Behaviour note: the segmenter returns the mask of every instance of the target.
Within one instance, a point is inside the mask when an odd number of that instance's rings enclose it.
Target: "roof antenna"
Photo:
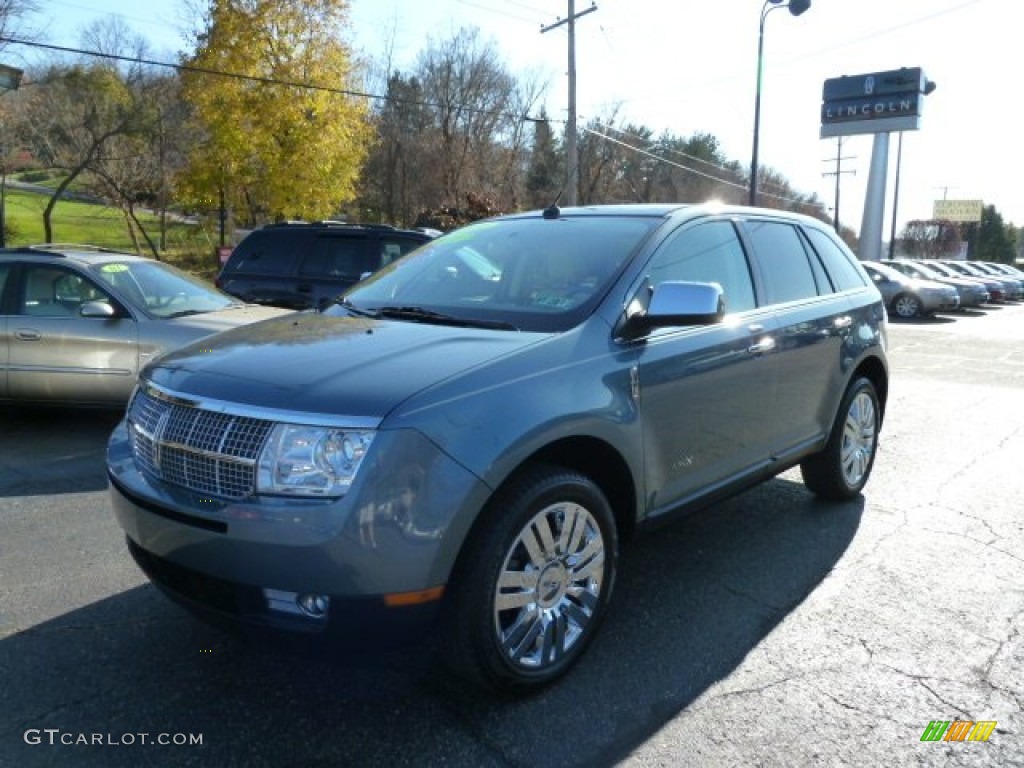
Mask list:
[[[547,207],[543,211],[542,215],[544,219],[559,219],[561,212],[558,203],[564,190],[564,186],[559,192],[554,201]]]

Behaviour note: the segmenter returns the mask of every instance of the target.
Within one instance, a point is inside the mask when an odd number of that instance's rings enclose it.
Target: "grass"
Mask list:
[[[122,212],[116,208],[77,201],[62,200],[57,203],[52,216],[52,242],[86,244],[120,250],[135,251],[127,222]],[[217,233],[197,224],[180,221],[169,221],[167,232],[167,248],[160,258],[202,276],[209,278],[217,272],[217,263],[214,255]],[[43,212],[49,201],[48,196],[8,188],[5,195],[5,217],[8,229],[8,246],[30,245],[45,242]],[[138,217],[153,240],[157,241],[159,234],[158,216],[148,213],[139,213]],[[149,255],[150,251],[141,237],[142,254]]]

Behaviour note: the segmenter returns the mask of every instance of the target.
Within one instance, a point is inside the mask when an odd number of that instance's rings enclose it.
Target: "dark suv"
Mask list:
[[[829,225],[795,214],[708,204],[555,208],[476,223],[444,235],[354,287],[323,313],[301,313],[234,330],[172,353],[146,368],[126,417],[109,440],[108,465],[113,508],[133,556],[155,584],[202,616],[350,641],[419,630],[436,617],[442,652],[459,671],[495,686],[528,689],[556,680],[581,656],[606,613],[619,566],[619,543],[646,525],[707,505],[798,465],[809,491],[831,501],[855,499],[871,473],[888,392],[885,307],[876,287]],[[700,589],[700,584],[664,584],[666,590]]]
[[[291,222],[269,225],[248,234],[234,250],[216,278],[216,284],[222,290],[247,302],[293,309],[321,308],[361,279],[400,258],[432,238],[434,233],[426,230],[406,230],[383,225],[357,225],[338,222],[323,221],[319,222]]]

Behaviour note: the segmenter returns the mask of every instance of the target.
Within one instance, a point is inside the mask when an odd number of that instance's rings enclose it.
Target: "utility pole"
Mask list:
[[[568,0],[568,17],[541,29],[542,34],[565,24],[568,24],[568,89],[567,153],[568,181],[567,205],[576,206],[579,184],[579,168],[577,142],[576,111],[575,31],[575,22],[577,18],[597,10],[596,4],[577,14],[575,10],[575,0]]]
[[[821,174],[826,177],[831,176],[835,176],[835,193],[834,216],[834,228],[837,234],[840,234],[839,206],[840,202],[840,180],[843,173],[856,175],[856,170],[848,171],[842,171],[841,164],[843,160],[848,160],[855,159],[855,157],[842,157],[842,144],[843,138],[841,135],[838,139],[836,157],[831,159],[827,159],[826,162],[835,161],[835,171]]]
[[[898,132],[898,147],[894,188],[894,195],[890,237],[889,246],[889,260],[895,259],[895,246],[897,234],[897,220],[900,180],[900,174],[902,151],[902,143],[903,131]]]

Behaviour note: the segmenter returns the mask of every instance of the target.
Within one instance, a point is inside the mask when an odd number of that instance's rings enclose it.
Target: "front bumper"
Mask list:
[[[339,632],[344,635],[375,637],[406,627],[411,631],[431,620],[465,535],[490,492],[479,480],[418,433],[410,430],[382,431],[349,493],[340,499],[260,498],[234,501],[201,497],[192,491],[155,480],[137,469],[123,423],[114,431],[107,450],[110,494],[115,517],[127,536],[132,556],[157,586],[198,615],[219,624],[236,624],[305,633]],[[330,609],[322,616],[303,615],[287,596],[315,595],[329,598]],[[409,476],[418,478],[414,492],[396,486]]]

